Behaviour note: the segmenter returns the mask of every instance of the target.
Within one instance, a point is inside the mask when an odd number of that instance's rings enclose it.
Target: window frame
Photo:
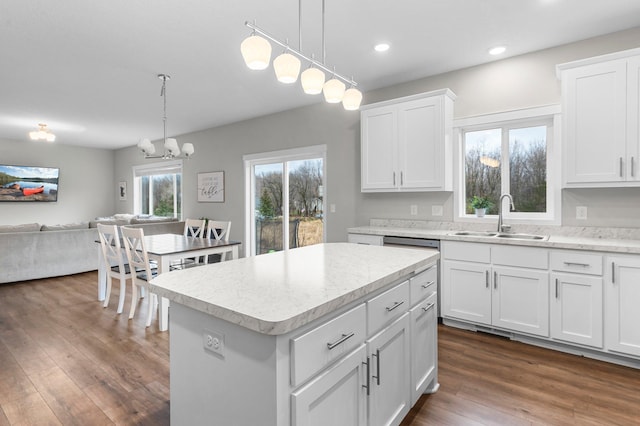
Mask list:
[[[471,117],[454,120],[454,138],[456,142],[454,158],[454,186],[457,190],[454,194],[454,222],[494,223],[497,219],[498,215],[487,215],[481,218],[465,213],[466,202],[465,197],[465,156],[464,136],[465,132],[500,128],[502,133],[501,163],[509,165],[509,159],[508,155],[509,139],[503,137],[511,129],[547,125],[547,213],[521,212],[510,212],[505,202],[503,209],[503,218],[517,224],[561,225],[561,175],[560,171],[561,155],[561,109],[559,105],[551,105]],[[501,167],[501,193],[504,193],[504,188],[509,185],[509,170],[507,165],[506,170]],[[514,200],[516,207],[518,200]],[[508,181],[505,183],[505,175]]]
[[[174,177],[174,213],[173,217],[182,220],[184,203],[183,196],[177,197],[176,189],[179,188],[180,194],[184,194],[183,189],[183,160],[173,160],[132,166],[132,171],[134,187],[133,210],[133,214],[142,214],[141,181],[139,178],[146,176],[172,174],[180,174],[181,177],[179,185],[175,183]],[[179,210],[180,214],[176,214]],[[152,212],[148,214],[154,214]]]

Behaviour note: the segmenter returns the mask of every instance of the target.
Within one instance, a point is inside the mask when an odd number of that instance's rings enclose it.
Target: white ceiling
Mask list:
[[[275,80],[272,68],[262,71],[249,71],[244,64],[238,46],[250,33],[243,22],[255,19],[260,27],[282,40],[288,38],[295,48],[298,44],[298,2],[294,0],[6,0],[0,1],[0,138],[23,140],[40,121],[48,124],[58,137],[57,143],[100,148],[118,148],[135,145],[140,137],[162,138],[162,101],[158,73],[172,76],[167,84],[168,136],[183,134],[322,101],[320,96],[305,95],[298,84],[285,86]],[[509,46],[504,58],[622,30],[640,25],[640,0],[326,0],[325,25],[326,65],[346,76],[352,76],[365,94],[370,90],[499,59],[488,55],[487,49],[500,43]],[[302,15],[302,52],[321,58],[321,0],[304,0]],[[384,54],[374,53],[373,44],[386,40],[392,49]]]

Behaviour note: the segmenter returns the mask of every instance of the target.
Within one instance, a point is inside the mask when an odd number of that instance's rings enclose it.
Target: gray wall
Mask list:
[[[113,214],[114,206],[114,198],[117,193],[114,181],[114,151],[110,150],[85,148],[54,143],[39,142],[27,140],[25,133],[25,141],[0,140],[0,163],[29,166],[60,167],[58,202],[0,202],[0,224],[18,224],[35,222],[49,225],[88,221],[98,216]]]

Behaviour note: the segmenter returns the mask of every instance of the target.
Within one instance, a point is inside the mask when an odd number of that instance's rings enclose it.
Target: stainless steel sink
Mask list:
[[[451,235],[458,236],[464,236],[483,237],[493,237],[498,235],[498,233],[496,232],[474,231],[459,231],[451,234]]]
[[[497,238],[520,239],[523,240],[544,240],[548,239],[548,236],[540,235],[527,234],[511,233],[500,233],[494,236]]]
[[[456,236],[481,237],[493,238],[497,238],[527,240],[543,241],[547,240],[550,236],[543,235],[539,235],[519,233],[512,233],[481,231],[457,231],[452,233],[449,235]]]

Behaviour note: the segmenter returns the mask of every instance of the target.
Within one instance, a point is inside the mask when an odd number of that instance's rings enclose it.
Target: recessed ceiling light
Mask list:
[[[390,49],[390,45],[386,43],[381,43],[376,45],[375,44],[374,49],[378,52],[384,52]]]
[[[489,54],[494,55],[499,55],[505,52],[506,51],[506,47],[504,46],[498,46],[494,47],[489,50]]]

